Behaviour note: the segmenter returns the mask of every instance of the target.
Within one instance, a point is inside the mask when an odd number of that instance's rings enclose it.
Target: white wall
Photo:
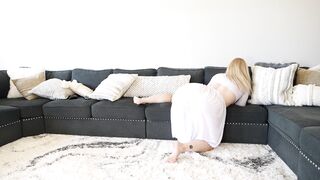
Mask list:
[[[312,66],[320,63],[320,0],[314,0],[56,0],[52,1],[40,0],[11,0],[9,1],[0,1],[0,69],[5,69],[16,66],[42,66],[48,69],[68,69],[78,67],[97,69],[110,68],[126,68],[130,69],[162,66],[177,67],[203,67],[208,65],[219,66],[226,66],[233,57],[244,57],[250,66],[256,61],[277,62],[286,62],[295,61],[304,66]]]

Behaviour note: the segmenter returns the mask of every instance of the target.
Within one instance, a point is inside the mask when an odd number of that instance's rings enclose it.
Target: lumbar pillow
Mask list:
[[[78,83],[77,80],[73,80],[72,82],[68,81],[63,81],[63,83],[62,87],[65,88],[69,88],[75,93],[83,97],[88,98],[91,93],[92,95],[93,90],[89,88],[81,83]]]
[[[139,76],[124,95],[125,97],[144,96],[149,96],[157,94],[169,93],[172,94],[181,86],[185,84],[190,82],[191,75],[178,75],[176,76]]]
[[[34,94],[35,94],[41,97],[47,98],[52,100],[59,99],[66,99],[70,96],[74,94],[74,92],[68,88],[64,88],[62,87],[63,81],[59,79],[54,78],[43,82],[38,85],[28,92]]]
[[[300,84],[293,87],[293,91],[291,99],[292,101],[292,105],[297,106],[301,106],[305,105],[310,106],[320,106],[320,86],[316,86],[312,84],[306,85],[305,85]]]
[[[9,91],[7,95],[7,98],[19,98],[24,96],[19,92],[17,88],[12,81],[14,79],[19,79],[29,77],[40,73],[45,71],[42,69],[35,68],[23,67],[18,67],[20,68],[16,68],[8,69],[7,73],[10,78],[10,87]]]
[[[318,65],[317,65],[313,67],[309,68],[309,70],[318,71],[320,71],[320,64]]]
[[[106,99],[112,101],[114,101],[120,98],[127,90],[136,79],[139,76],[136,74],[110,74],[106,79],[102,81],[92,94],[89,95],[89,98],[93,99],[97,99],[99,100]]]
[[[297,74],[295,84],[302,84],[306,85],[313,84],[319,86],[320,86],[320,71],[313,70],[307,69],[309,70],[305,69],[299,68],[297,72]]]
[[[18,90],[23,96],[24,97],[29,100],[36,99],[37,97],[36,95],[29,93],[30,90],[38,85],[42,82],[45,81],[45,71],[41,72],[32,76],[27,77],[19,79],[12,79],[13,84],[15,85]]]
[[[252,66],[252,82],[253,90],[249,102],[253,104],[264,104],[266,105],[271,104],[275,104],[286,105],[290,103],[288,97],[292,90],[294,76],[298,65],[293,63],[292,65],[282,68],[275,69],[273,68],[267,68],[259,66]]]

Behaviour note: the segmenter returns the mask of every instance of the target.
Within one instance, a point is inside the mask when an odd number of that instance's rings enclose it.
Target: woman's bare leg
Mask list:
[[[159,95],[155,95],[147,97],[140,98],[138,97],[134,97],[133,100],[134,103],[140,105],[138,104],[152,103],[156,103],[171,102],[172,96],[171,94],[157,94]]]
[[[170,156],[167,160],[167,162],[173,163],[177,161],[178,157],[181,153],[183,153],[187,151],[200,152],[204,152],[209,151],[214,149],[205,141],[203,140],[194,140],[188,143],[185,143],[175,142],[175,145],[173,153]]]

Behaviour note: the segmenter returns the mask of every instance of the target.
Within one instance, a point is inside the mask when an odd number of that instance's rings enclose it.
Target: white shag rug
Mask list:
[[[196,179],[217,179],[221,180],[236,179],[254,180],[259,179],[287,179],[285,180],[297,179],[296,175],[292,172],[282,160],[276,155],[268,145],[237,144],[231,143],[223,143],[217,148],[212,151],[200,154],[196,153],[188,152],[181,155],[177,163],[172,164],[164,162],[169,155],[172,147],[172,141],[143,139],[80,136],[47,134],[23,138],[4,146],[0,147],[0,180],[9,179],[56,179],[60,180],[65,179],[89,180],[110,179],[151,179],[179,179],[183,180]]]

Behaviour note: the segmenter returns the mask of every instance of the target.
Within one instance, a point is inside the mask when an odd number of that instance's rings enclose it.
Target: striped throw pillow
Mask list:
[[[273,104],[286,105],[290,104],[289,96],[292,92],[293,82],[296,70],[297,70],[298,64],[292,64],[292,65],[282,68],[277,69],[269,67],[269,68],[258,66],[252,66],[252,89],[251,99],[248,101],[253,104],[261,104],[268,105]]]

